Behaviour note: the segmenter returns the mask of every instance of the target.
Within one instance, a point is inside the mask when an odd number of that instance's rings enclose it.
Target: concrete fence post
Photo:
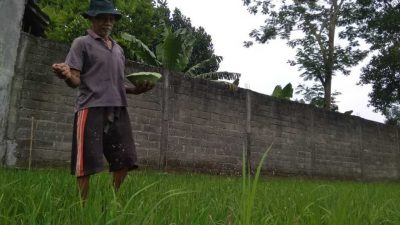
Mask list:
[[[163,78],[162,99],[162,113],[161,130],[160,147],[159,168],[161,169],[165,169],[167,165],[167,159],[168,143],[168,139],[169,133],[168,135],[169,114],[168,116],[169,108],[169,77],[170,71],[167,69],[163,69]]]
[[[248,165],[245,165],[249,171],[252,171],[251,164],[251,116],[252,112],[251,107],[252,104],[251,99],[251,92],[248,88],[246,91],[246,156],[245,163]]]
[[[311,150],[311,155],[310,170],[310,174],[311,176],[315,176],[316,174],[316,149],[315,138],[316,140],[314,129],[314,110],[312,109],[310,109],[309,114],[310,118],[309,123],[310,121],[310,133],[308,141],[308,146],[310,146]]]
[[[360,173],[360,177],[361,179],[365,179],[365,175],[364,156],[363,136],[363,131],[361,121],[362,120],[358,119],[358,126],[359,144],[359,166],[361,171]]]

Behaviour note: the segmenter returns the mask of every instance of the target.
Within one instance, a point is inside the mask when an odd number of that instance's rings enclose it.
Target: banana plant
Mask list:
[[[155,66],[161,66],[172,71],[182,72],[191,77],[197,77],[205,79],[215,80],[222,79],[231,80],[240,79],[241,74],[222,71],[224,72],[197,73],[197,71],[209,63],[213,60],[220,62],[222,61],[222,57],[218,56],[205,60],[189,68],[187,68],[192,52],[195,43],[195,39],[190,31],[184,28],[179,29],[175,31],[168,27],[164,24],[163,42],[157,45],[155,53],[141,41],[131,34],[125,33],[120,34],[122,39],[129,42],[132,50],[131,55],[134,55],[138,61],[144,63]]]
[[[278,98],[290,100],[293,96],[293,89],[291,83],[289,83],[282,89],[283,88],[279,85],[277,85],[274,90],[272,94],[273,97],[277,97]]]
[[[198,73],[197,70],[203,67],[209,63],[215,60],[219,63],[223,60],[222,56],[216,56],[209,59],[203,61],[199,63],[184,71],[187,75],[193,77],[197,77],[205,79],[214,80],[222,79],[229,80],[235,80],[239,81],[239,79],[241,75],[240,73],[235,73],[223,71],[216,72],[202,73]]]
[[[186,29],[178,29],[174,33],[170,27],[165,26],[165,30],[163,36],[163,42],[158,45],[156,49],[156,55],[158,59],[162,62],[162,66],[169,69],[173,71],[184,72],[184,70],[188,64],[193,48],[195,40],[191,33]]]

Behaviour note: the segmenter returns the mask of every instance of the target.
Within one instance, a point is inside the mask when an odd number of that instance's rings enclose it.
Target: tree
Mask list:
[[[375,107],[376,111],[381,111],[385,115],[386,111],[391,108],[395,104],[400,104],[400,45],[395,45],[397,46],[392,46],[387,49],[383,49],[376,55],[375,55],[367,66],[363,68],[361,76],[361,84],[372,84],[372,91],[369,95],[370,99],[370,104]]]
[[[400,12],[400,1],[382,1],[362,0],[358,9],[358,13],[361,26],[358,31],[360,35],[371,45],[371,50],[376,52],[367,66],[362,69],[362,73],[360,79],[360,84],[364,85],[367,84],[372,84],[372,91],[369,95],[370,99],[369,103],[374,107],[376,112],[379,111],[387,118],[387,122],[393,124],[397,123],[400,124],[400,115],[399,111],[400,101],[400,28],[399,24]]]
[[[324,89],[322,85],[318,84],[314,84],[313,86],[309,87],[303,84],[304,85],[299,85],[296,89],[296,94],[302,94],[304,97],[304,99],[301,99],[300,102],[309,104],[314,106],[318,108],[324,108]],[[342,93],[335,91],[331,94],[331,99],[330,110],[333,111],[338,111],[338,106],[336,101],[336,97]]]
[[[195,40],[191,56],[186,70],[208,59],[207,63],[198,69],[198,73],[208,73],[217,71],[222,60],[222,57],[215,55],[211,37],[202,27],[196,28],[191,25],[190,18],[186,17],[176,8],[171,18],[171,13],[165,0],[137,0],[133,1],[127,0],[115,0],[115,5],[123,16],[115,25],[114,31],[112,36],[124,48],[126,58],[136,61],[140,61],[137,56],[132,54],[131,48],[137,48],[136,43],[126,41],[122,36],[123,33],[128,33],[133,35],[145,45],[153,52],[156,52],[156,48],[163,40],[164,29],[162,25],[164,23],[171,26],[173,31],[184,28],[193,33]],[[70,43],[77,37],[85,34],[85,30],[89,27],[89,22],[76,12],[82,12],[86,10],[89,4],[89,0],[71,0],[67,1],[63,0],[39,0],[40,7],[51,17],[51,23],[48,31],[46,32],[49,39],[66,43]]]
[[[50,18],[50,24],[48,30],[46,31],[46,35],[48,39],[66,43],[71,43],[75,38],[79,36],[84,35],[85,31],[89,26],[89,22],[76,12],[84,12],[87,8],[89,4],[89,0],[81,1],[83,0],[71,0],[67,1],[61,0],[40,0],[38,3],[41,8]]]
[[[123,16],[115,25],[113,36],[115,39],[119,39],[120,32],[126,32],[134,34],[150,46],[154,46],[160,41],[160,34],[164,31],[158,27],[162,23],[159,21],[169,20],[169,11],[166,5],[159,4],[155,7],[153,0],[138,0],[134,1],[122,0],[115,0],[115,4],[116,6]],[[85,34],[85,30],[89,27],[89,22],[80,15],[80,13],[86,11],[89,5],[90,0],[71,0],[67,1],[61,0],[40,0],[39,5],[45,13],[49,15],[51,23],[47,32],[46,32],[49,39],[66,43],[70,43],[77,37]]]
[[[400,38],[399,35],[400,29],[398,20],[400,15],[400,0],[357,0],[357,7],[354,11],[352,19],[358,21],[358,29],[356,29],[356,34],[365,39],[367,43],[371,44],[371,50],[377,50],[386,49],[395,44],[399,42]]]
[[[209,63],[201,68],[199,68],[198,73],[207,73],[217,71],[219,68],[219,64],[222,60],[222,58],[214,54],[214,49],[211,36],[205,31],[203,27],[196,28],[191,25],[190,18],[185,17],[180,10],[176,8],[173,13],[171,18],[170,25],[173,31],[175,31],[179,29],[184,28],[190,31],[193,35],[195,39],[191,56],[188,64],[187,69],[192,67],[202,61],[209,59],[214,59],[207,62]]]
[[[277,37],[287,40],[288,45],[297,51],[295,59],[288,62],[293,66],[298,65],[300,70],[303,72],[300,76],[306,81],[310,80],[319,83],[323,88],[324,93],[323,100],[323,108],[327,110],[331,109],[331,84],[333,76],[339,72],[345,75],[350,73],[349,68],[358,64],[367,55],[367,51],[362,51],[358,49],[359,45],[355,30],[350,30],[356,22],[352,17],[352,13],[356,3],[351,0],[312,0],[308,1],[302,0],[297,0],[292,3],[282,0],[279,5],[274,5],[272,0],[242,0],[252,14],[257,14],[261,8],[261,13],[267,16],[265,23],[259,30],[254,30],[250,33],[250,37],[254,38],[258,43],[265,43]],[[293,36],[293,32],[302,31],[302,37],[297,38]],[[337,36],[341,39],[345,39],[348,41],[338,44],[336,42]],[[250,47],[253,42],[245,42],[245,46]]]
[[[155,50],[156,46],[161,42],[163,30],[162,25],[164,21],[168,21],[170,12],[166,4],[166,3],[158,1],[156,4],[153,0],[137,0],[133,1],[125,0],[115,0],[116,7],[117,7],[123,16],[116,24],[114,31],[115,37],[124,48],[125,51],[130,48],[129,43],[123,41],[120,34],[125,33],[133,34],[150,48],[150,49]],[[127,56],[129,59],[136,60],[133,56],[128,54]]]
[[[400,126],[400,106],[398,105],[393,105],[393,106],[387,109],[385,113],[386,118],[385,123],[386,124]]]

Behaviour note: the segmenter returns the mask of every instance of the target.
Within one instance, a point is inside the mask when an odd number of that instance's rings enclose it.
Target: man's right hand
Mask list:
[[[79,70],[71,69],[67,64],[63,63],[57,63],[52,65],[53,72],[61,79],[63,79],[69,87],[74,88],[78,87],[80,84],[80,72]]]
[[[66,80],[71,78],[72,76],[70,68],[67,64],[63,63],[57,63],[52,65],[53,72],[61,79]]]

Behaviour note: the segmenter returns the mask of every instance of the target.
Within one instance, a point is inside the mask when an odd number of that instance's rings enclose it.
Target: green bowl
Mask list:
[[[136,86],[137,85],[139,85],[145,81],[146,81],[150,82],[154,84],[160,80],[161,76],[161,74],[154,72],[138,72],[136,73],[128,74],[126,78],[133,84]]]

